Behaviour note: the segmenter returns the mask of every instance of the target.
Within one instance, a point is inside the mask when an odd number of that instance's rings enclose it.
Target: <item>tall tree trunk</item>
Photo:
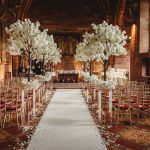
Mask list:
[[[44,77],[45,74],[45,70],[44,66],[45,58],[45,54],[43,54],[43,72],[42,73]]]
[[[104,60],[104,81],[106,81],[106,77],[107,65],[107,60]]]
[[[50,62],[50,72],[52,72],[52,62]]]
[[[92,74],[92,62],[90,62],[90,77]]]
[[[86,67],[86,62],[83,62],[83,69],[84,73],[86,70],[85,65]]]

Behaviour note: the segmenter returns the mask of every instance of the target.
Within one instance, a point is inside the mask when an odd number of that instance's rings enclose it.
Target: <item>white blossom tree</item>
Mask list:
[[[126,44],[127,36],[125,31],[121,31],[119,27],[116,24],[115,26],[111,24],[110,25],[106,22],[104,21],[103,23],[98,25],[92,24],[93,30],[94,28],[94,33],[85,33],[83,36],[84,39],[83,42],[78,44],[77,47],[76,52],[75,59],[81,61],[92,61],[97,60],[95,61],[100,61],[104,62],[104,80],[106,80],[106,64],[109,57],[113,55],[117,56],[122,55],[126,55],[127,53],[126,48],[124,48],[125,44]]]
[[[55,42],[54,44],[53,36],[49,36],[47,33],[48,30],[46,29],[42,31],[39,29],[40,23],[37,21],[36,23],[32,23],[29,19],[25,19],[24,21],[16,20],[18,21],[13,24],[11,24],[9,28],[6,28],[6,32],[9,36],[8,40],[7,41],[7,51],[12,55],[26,55],[28,58],[28,66],[29,64],[28,73],[28,81],[30,81],[30,77],[31,61],[35,59],[39,60],[44,57],[46,57],[45,59],[49,61],[50,60],[54,62],[55,63],[59,61],[60,61],[60,52],[57,48],[57,46]]]
[[[44,31],[39,30],[40,23],[39,22],[33,23],[28,19],[24,19],[26,20],[24,21],[16,20],[18,21],[13,24],[11,24],[9,28],[6,28],[6,32],[9,36],[8,40],[7,41],[7,47],[8,52],[12,55],[23,55],[21,54],[27,55],[28,59],[28,66],[29,64],[28,71],[28,81],[30,81],[30,72],[31,62],[35,55],[40,50],[48,45],[47,36],[47,29],[43,30]]]

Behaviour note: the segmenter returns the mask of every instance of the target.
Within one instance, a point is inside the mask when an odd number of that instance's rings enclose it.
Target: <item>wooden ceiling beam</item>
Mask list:
[[[91,26],[79,26],[81,27],[77,26],[71,26],[73,27],[67,26],[57,25],[53,26],[55,25],[47,25],[41,24],[40,28],[43,29],[48,29],[50,33],[51,32],[61,32],[76,33],[82,33],[86,31],[91,30]]]
[[[116,5],[116,10],[114,18],[114,24],[120,25],[119,24],[120,15],[122,7],[122,3],[123,1],[122,0],[118,0],[117,7]]]
[[[103,10],[103,14],[105,18],[105,21],[106,19],[109,23],[113,23],[114,25],[114,22],[116,14],[118,4],[120,0],[112,0],[114,1],[110,0],[97,0],[98,3],[101,10],[102,9]]]
[[[101,0],[96,0],[97,3],[100,9],[100,13],[102,14],[103,19],[106,19],[107,15],[104,4]]]
[[[22,20],[26,18],[27,13],[32,3],[32,0],[22,0],[20,3],[20,8],[18,12],[17,19],[18,19]]]
[[[82,32],[88,29],[89,31],[91,27],[91,23],[98,23],[103,20],[104,20],[104,15],[100,15],[104,12],[100,9],[96,1],[90,0],[82,0],[84,1],[78,0],[74,1],[73,4],[69,1],[71,0],[67,0],[56,2],[55,0],[51,0],[51,2],[47,0],[45,0],[45,3],[42,3],[42,0],[38,0],[40,1],[33,1],[32,5],[30,5],[30,10],[29,10],[27,15],[26,16],[28,17],[34,22],[38,20],[39,20],[42,26],[44,26],[50,30],[54,30],[58,29],[59,31],[62,30],[67,32],[72,30],[74,33],[76,29],[78,33],[79,32]],[[56,4],[58,3],[59,5]],[[64,27],[59,27],[62,26]]]

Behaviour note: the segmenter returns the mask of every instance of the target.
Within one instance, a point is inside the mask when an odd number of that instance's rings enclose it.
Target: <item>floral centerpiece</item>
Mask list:
[[[114,81],[112,80],[108,80],[104,81],[99,79],[94,81],[93,80],[93,84],[94,84],[96,88],[101,89],[106,89],[110,90],[111,89],[115,89],[117,85],[118,84]]]
[[[108,70],[106,74],[107,75],[107,79],[116,81],[116,83],[117,81],[119,85],[123,85],[126,84],[127,79],[128,81],[127,74],[127,70],[126,69],[122,69],[108,68]]]
[[[89,82],[90,80],[90,76],[88,72],[82,72],[81,74],[83,78],[83,79],[85,82]]]
[[[98,80],[98,77],[95,75],[91,75],[90,77],[90,81],[93,83]]]
[[[28,81],[27,79],[22,79],[24,80],[21,80],[20,84],[20,88],[23,90],[27,90],[38,89],[40,85],[39,81],[37,80],[32,80]]]
[[[51,80],[51,74],[50,76],[48,75],[43,75],[45,76],[41,75],[36,75],[36,77],[38,80],[39,81],[43,82],[47,82]]]

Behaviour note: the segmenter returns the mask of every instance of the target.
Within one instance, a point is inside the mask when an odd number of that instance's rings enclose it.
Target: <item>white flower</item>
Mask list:
[[[38,80],[32,80],[28,82],[28,80],[27,79],[23,79],[20,83],[20,88],[24,90],[30,90],[39,88],[40,84]]]
[[[56,72],[50,72],[51,74],[51,76],[56,76]]]
[[[42,75],[36,75],[36,77],[39,81],[44,82],[46,81],[47,82],[51,80],[52,76],[54,76],[54,72],[46,72],[44,76]]]
[[[89,82],[91,78],[91,77],[88,72],[82,72],[81,74],[83,78],[83,79],[85,82]]]
[[[106,71],[107,79],[117,81],[118,83],[123,85],[123,83],[124,85],[127,79],[126,75],[127,71],[126,69],[119,69],[115,70],[115,68],[108,68],[108,69],[107,73]]]
[[[60,52],[61,53],[60,49],[57,48],[57,44],[55,43],[52,35],[50,36],[47,35],[47,46],[43,47],[41,51],[40,48],[34,56],[34,59],[36,59],[40,61],[40,60],[44,61],[44,65],[45,64],[49,62],[53,62],[52,63],[56,64],[61,61],[61,56]]]
[[[91,75],[90,80],[90,81],[94,83],[97,79],[98,81],[98,77],[95,75]]]
[[[97,88],[104,89],[115,89],[115,88],[117,84],[115,81],[111,80],[103,81],[99,79],[100,80],[95,80],[94,84]]]
[[[39,75],[36,75],[36,78],[40,81],[45,82],[46,81],[50,81],[51,77]]]

